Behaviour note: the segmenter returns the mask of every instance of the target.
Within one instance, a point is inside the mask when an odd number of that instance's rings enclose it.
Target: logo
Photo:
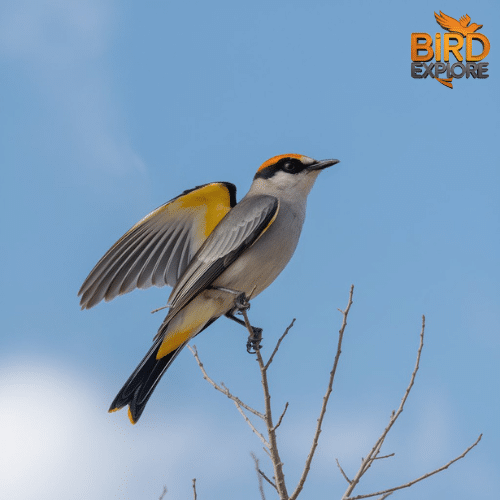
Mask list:
[[[462,78],[483,79],[488,78],[488,62],[483,62],[490,50],[490,42],[486,36],[477,32],[484,25],[474,23],[470,24],[470,16],[466,15],[461,17],[458,21],[452,17],[441,12],[438,14],[434,13],[437,23],[448,32],[435,34],[434,47],[432,37],[427,33],[411,33],[411,77],[417,79],[424,79],[429,76],[449,88],[453,88],[453,80]],[[450,53],[454,58],[456,63],[450,63]],[[479,43],[481,48],[480,54],[472,54],[479,49]]]

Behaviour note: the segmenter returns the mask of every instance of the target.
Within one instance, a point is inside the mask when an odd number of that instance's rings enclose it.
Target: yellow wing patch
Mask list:
[[[224,216],[228,213],[231,208],[230,203],[230,196],[229,192],[225,186],[217,183],[207,185],[200,189],[191,192],[181,197],[173,202],[174,210],[176,205],[183,209],[197,209],[204,208],[204,216],[201,225],[204,232],[203,236],[206,239]]]
[[[304,155],[294,154],[282,154],[284,155],[279,155],[271,158],[263,163],[259,168],[257,171],[258,172],[269,166],[273,165],[283,158],[295,158],[300,160],[301,162],[304,157],[305,159]]]
[[[231,196],[227,187],[221,183],[211,183],[183,194],[166,204],[158,208],[149,214],[132,227],[129,233],[148,220],[160,214],[168,214],[173,216],[184,210],[200,211],[201,218],[200,225],[203,231],[202,236],[205,240],[224,216],[228,213],[231,208]]]

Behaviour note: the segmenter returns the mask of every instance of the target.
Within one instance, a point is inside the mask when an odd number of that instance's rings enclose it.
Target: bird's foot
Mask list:
[[[263,332],[262,328],[256,327],[251,327],[253,332],[248,338],[246,346],[248,354],[254,354],[263,347],[260,343],[262,340],[262,332]]]
[[[236,309],[241,313],[242,311],[246,311],[250,309],[250,303],[245,293],[243,292],[238,295],[235,299],[234,304]]]
[[[262,328],[256,327],[249,325],[253,333],[249,335],[246,346],[248,354],[254,354],[263,347],[259,344],[262,340]],[[245,293],[241,293],[235,298],[234,305],[235,310],[240,314],[242,314],[247,311],[250,307],[250,303]],[[228,317],[245,326],[248,326],[244,321],[240,320],[229,314]],[[245,320],[248,320],[247,316]]]

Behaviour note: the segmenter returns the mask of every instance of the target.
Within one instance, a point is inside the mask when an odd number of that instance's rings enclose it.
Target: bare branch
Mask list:
[[[244,412],[240,405],[239,405],[237,401],[233,400],[238,410],[243,417],[246,422],[252,430],[261,440],[266,447],[269,448],[270,446],[269,442],[265,439],[264,435],[258,431],[246,414]]]
[[[195,358],[203,374],[203,378],[209,382],[214,388],[225,395],[232,400],[238,405],[242,407],[264,420],[265,417],[262,413],[247,405],[237,397],[232,394],[227,387],[222,382],[220,387],[214,380],[209,377],[205,369],[203,364],[200,359],[197,352],[196,346],[191,347],[189,344],[188,347]]]
[[[165,484],[163,487],[163,490],[159,498],[159,500],[163,500],[167,492],[167,488]]]
[[[288,493],[286,487],[283,469],[283,464],[279,455],[275,427],[273,424],[271,404],[271,397],[267,377],[267,370],[262,357],[259,346],[255,348],[257,361],[261,372],[261,381],[264,393],[265,411],[265,421],[267,429],[269,442],[269,450],[274,471],[274,476],[276,483],[276,488],[281,500],[289,500]],[[249,321],[246,309],[242,309],[241,312],[244,318],[247,329],[252,336],[253,330]],[[276,352],[280,342],[275,349]]]
[[[274,431],[280,426],[284,416],[286,412],[289,405],[288,401],[285,406],[284,410],[281,415],[277,423],[273,428],[273,432]]]
[[[295,500],[300,493],[303,487],[310,469],[312,460],[317,447],[322,424],[326,411],[333,384],[334,379],[340,356],[344,332],[347,325],[347,320],[349,312],[353,302],[353,297],[354,285],[351,286],[348,303],[346,309],[341,312],[343,316],[343,321],[339,333],[337,351],[335,357],[333,367],[330,373],[330,377],[326,393],[324,397],[313,440],[312,446],[306,461],[302,475],[296,488],[289,500]]]
[[[266,447],[269,447],[269,444],[261,432],[259,432],[245,413],[242,408],[244,408],[264,420],[265,420],[265,416],[256,410],[242,402],[240,399],[233,395],[222,382],[220,387],[214,380],[209,377],[198,355],[196,347],[188,345],[188,347],[195,358],[203,374],[204,379],[208,381],[214,388],[225,395],[234,402],[236,407],[252,430],[261,440]]]
[[[425,316],[422,316],[422,326],[420,336],[420,342],[417,354],[416,363],[408,386],[397,411],[392,413],[388,424],[381,435],[378,439],[367,457],[362,460],[362,464],[343,496],[341,500],[346,500],[351,494],[354,489],[359,482],[361,478],[368,470],[379,453],[383,443],[387,435],[403,410],[407,399],[414,384],[415,378],[419,368],[420,359],[424,343],[425,321]]]
[[[267,374],[260,351],[260,349],[257,349],[256,356],[261,371],[262,381],[261,379],[264,394],[266,423],[270,445],[269,449],[274,470],[274,475],[276,483],[276,488],[282,500],[288,500],[288,495],[285,482],[283,468],[283,464],[279,455],[276,434],[273,423],[270,399],[271,400],[267,378]]]
[[[268,361],[265,365],[265,369],[267,370],[269,366],[272,362],[274,357],[278,350],[283,339],[285,338],[289,331],[293,326],[296,319],[294,318],[283,334],[278,341]]]
[[[259,461],[255,454],[251,452],[252,459],[254,460],[254,464],[257,475],[258,480],[259,490],[261,496],[261,500],[266,500],[263,488],[262,478],[262,474],[259,467]]]
[[[352,481],[348,478],[341,466],[337,458],[336,461],[336,462],[339,469],[343,476],[350,485]]]
[[[163,306],[159,308],[155,309],[151,311],[151,314],[153,314],[160,311],[171,307],[168,305],[164,305],[166,306]]]
[[[262,470],[258,469],[260,470],[258,471],[267,482],[277,490],[277,488],[274,482],[271,481]]]
[[[232,394],[222,381],[221,383],[222,391],[223,395],[224,394],[230,399],[234,401],[237,406],[244,408],[263,420],[265,419],[265,416],[260,412],[251,407]]]
[[[344,317],[339,331],[337,348],[326,392],[323,399],[311,447],[298,483],[292,495],[288,496],[282,462],[279,454],[276,431],[281,424],[289,406],[288,401],[275,426],[273,423],[270,391],[267,375],[267,371],[279,349],[282,342],[294,324],[293,320],[279,339],[268,361],[264,363],[257,339],[257,330],[250,325],[247,312],[249,305],[245,299],[237,307],[242,315],[249,334],[249,344],[254,349],[261,374],[261,382],[264,394],[265,412],[262,413],[247,405],[231,393],[224,383],[216,384],[207,374],[198,356],[196,347],[188,346],[196,360],[205,379],[217,390],[225,395],[234,402],[236,407],[252,430],[264,444],[264,450],[270,457],[274,470],[273,483],[259,467],[259,459],[252,453],[258,480],[261,499],[265,500],[262,478],[266,480],[277,492],[281,500],[296,500],[304,487],[319,440],[339,361],[342,350],[342,344],[348,317],[353,301],[354,285],[350,289],[348,303],[345,310],[338,309]],[[444,470],[457,461],[465,457],[481,440],[482,433],[476,441],[460,455],[439,468],[405,484],[373,493],[351,496],[363,476],[375,461],[391,457],[396,454],[380,455],[382,446],[388,434],[403,411],[406,402],[414,385],[424,344],[425,316],[422,316],[422,325],[416,362],[408,385],[397,410],[392,411],[387,425],[367,456],[361,459],[361,466],[352,480],[346,474],[337,459],[337,465],[349,485],[341,500],[358,500],[375,497],[379,500],[384,500],[398,490],[407,488]],[[268,439],[256,429],[244,410],[248,411],[264,420],[267,429]],[[196,500],[196,479],[193,479],[194,500]],[[167,493],[165,489],[160,500]]]
[[[392,495],[393,492],[388,492],[390,493],[387,493],[378,499],[379,500],[383,500],[387,498],[391,495]]]
[[[395,453],[393,453],[383,456],[377,456],[372,459],[374,460],[378,460],[387,458],[391,457],[395,455]]]
[[[457,461],[465,457],[480,441],[482,437],[482,433],[475,442],[469,447],[459,456],[450,461],[443,466],[416,479],[402,485],[392,488],[384,490],[374,493],[362,495],[358,495],[354,497],[346,497],[345,500],[358,500],[375,496],[391,494],[395,491],[402,489],[407,488],[444,470]],[[381,497],[386,499],[386,496]]]
[[[192,483],[193,490],[194,500],[197,500],[196,483],[196,478],[193,478]]]

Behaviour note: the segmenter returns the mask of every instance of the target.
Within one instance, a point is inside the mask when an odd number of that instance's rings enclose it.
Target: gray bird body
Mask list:
[[[298,243],[305,218],[307,197],[319,172],[308,173],[308,182],[303,182],[302,189],[282,189],[279,174],[275,183],[265,182],[259,179],[254,182],[246,196],[234,207],[218,225],[200,249],[172,292],[169,301],[171,308],[160,331],[162,335],[168,332],[167,326],[180,312],[182,317],[194,314],[199,315],[202,308],[206,311],[205,321],[197,327],[200,332],[210,320],[226,314],[234,308],[234,302],[237,294],[244,293],[249,298],[254,298],[267,288],[284,269],[293,255]],[[251,233],[253,225],[261,218],[263,212],[278,203],[276,217],[265,232],[248,248],[238,255],[237,259],[212,282],[210,288],[203,290],[198,297],[194,283],[200,268],[204,269],[222,255],[227,255],[244,240],[246,234]],[[197,296],[198,300],[194,300],[191,307],[185,305],[190,295]],[[185,299],[182,291],[187,289],[189,293]],[[230,293],[216,288],[223,288],[236,292]]]
[[[101,259],[86,279],[80,290],[82,308],[90,308],[103,299],[108,300],[137,288],[169,284],[174,285],[169,298],[169,311],[159,329],[151,348],[112,403],[110,412],[129,404],[129,419],[134,423],[138,420],[152,392],[165,371],[188,341],[222,315],[231,315],[235,310],[235,299],[243,293],[249,301],[267,288],[284,269],[295,252],[305,218],[307,197],[320,171],[338,162],[334,160],[317,161],[302,155],[281,155],[265,162],[258,171],[248,193],[238,204],[234,204],[235,187],[227,183],[207,184],[186,192],[151,213],[132,228]]]
[[[297,246],[305,219],[306,210],[307,194],[300,196],[295,196],[291,200],[287,192],[273,192],[266,195],[273,196],[279,201],[279,210],[275,220],[269,228],[258,240],[254,245],[247,250],[215,281],[214,285],[231,289],[240,290],[248,296],[254,298],[267,288],[278,276],[284,269],[293,255]],[[254,198],[262,195],[257,192],[272,190],[253,187],[242,201],[252,204]],[[245,204],[238,204],[235,209],[245,210]]]

